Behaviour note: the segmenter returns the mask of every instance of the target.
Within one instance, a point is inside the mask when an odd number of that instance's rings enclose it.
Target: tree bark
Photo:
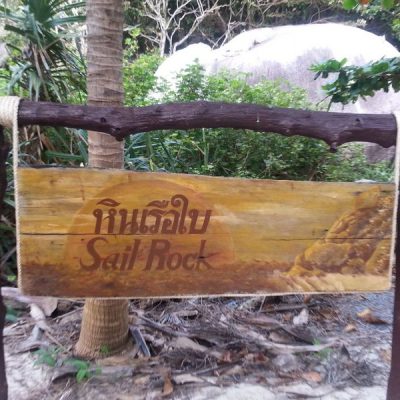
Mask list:
[[[180,103],[164,104],[138,108],[107,107],[103,108],[23,101],[20,105],[19,112],[19,125],[26,125],[33,124],[70,127],[75,128],[95,129],[120,139],[132,134],[164,129],[224,128],[247,129],[262,132],[276,132],[287,136],[300,135],[320,139],[333,146],[354,141],[359,141],[376,143],[384,147],[389,147],[395,144],[397,132],[396,122],[394,116],[389,114],[357,114],[274,108],[251,104],[239,104],[217,103],[203,101],[188,103]],[[110,144],[115,146],[115,141],[109,137]]]
[[[88,96],[88,104],[98,106],[121,106],[123,102],[122,63],[123,0],[87,0],[88,55],[88,76],[87,80]],[[113,300],[87,299],[85,304],[79,341],[76,346],[75,350],[78,356],[89,358],[115,354],[124,349],[128,339],[128,300]],[[107,168],[123,168],[123,142],[115,140],[112,136],[97,132],[89,131],[89,166]]]

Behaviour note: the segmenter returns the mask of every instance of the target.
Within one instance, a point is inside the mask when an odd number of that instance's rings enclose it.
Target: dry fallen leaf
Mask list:
[[[294,317],[293,319],[293,323],[295,326],[304,325],[308,323],[309,317],[309,312],[307,308],[304,308],[299,314],[299,315]]]
[[[198,316],[199,312],[196,310],[179,310],[173,313],[174,314],[178,317],[185,318],[195,317]]]
[[[307,384],[293,384],[295,385],[290,385],[276,388],[278,391],[295,395],[298,395],[298,397],[308,397],[315,398],[325,396],[333,392],[334,388],[330,385],[326,385],[315,387],[313,387]]]
[[[282,317],[285,322],[289,322],[291,319],[291,313],[286,313],[282,315]]]
[[[204,352],[208,351],[208,348],[195,342],[189,338],[185,337],[182,336],[177,338],[170,343],[171,347],[179,349],[190,349],[195,351]]]
[[[272,331],[269,335],[269,339],[273,342],[277,343],[281,343],[288,344],[293,343],[293,341],[291,337],[287,334],[285,333],[281,333],[274,331]]]
[[[330,309],[326,308],[328,309],[322,309],[318,310],[318,313],[324,318],[328,320],[330,319],[332,320],[337,318],[338,316],[338,311],[336,310]]]
[[[346,328],[345,326],[344,331],[348,333],[357,330],[357,328],[355,324],[349,323],[351,324],[346,325]]]
[[[172,377],[173,381],[177,384],[194,383],[200,383],[204,382],[204,379],[202,379],[192,374],[188,374],[190,373],[186,374],[176,375]]]
[[[191,339],[186,337],[178,337],[169,344],[171,348],[178,349],[188,349],[199,352],[203,353],[207,353],[219,359],[223,358],[222,357],[222,355],[219,351],[213,350],[211,350],[205,346],[201,345],[197,343]]]
[[[162,394],[163,392],[163,396],[167,396],[173,393],[174,387],[173,389],[173,385],[169,376],[164,376],[164,382],[163,389]]]
[[[302,374],[302,377],[306,380],[310,382],[320,383],[322,380],[321,374],[315,371],[309,371],[311,372],[306,372]]]
[[[259,352],[257,353],[250,353],[244,356],[244,359],[248,362],[257,364],[261,363],[261,364],[269,361],[268,357],[266,357],[263,353]]]
[[[133,379],[133,387],[142,385],[143,386],[148,385],[150,381],[150,376],[148,375],[143,375]]]
[[[231,368],[227,370],[222,374],[228,376],[238,375],[242,375],[243,373],[243,369],[240,365],[236,365]]]
[[[30,307],[31,307],[30,314],[33,319],[34,319],[35,323],[38,327],[44,331],[52,332],[50,327],[47,323],[46,321],[46,317],[44,311],[36,304],[31,302]]]
[[[357,316],[364,321],[371,324],[387,324],[387,321],[385,321],[381,319],[374,314],[371,309],[367,308],[362,311],[363,312],[357,313]]]
[[[142,361],[136,358],[135,359],[133,354],[129,354],[125,355],[122,355],[112,356],[105,358],[97,360],[97,364],[101,366],[111,366],[126,365],[130,365],[134,364],[135,365],[140,364],[143,362]]]
[[[221,356],[220,361],[228,363],[231,363],[232,361],[232,355],[230,351],[225,351]]]
[[[279,327],[282,325],[279,321],[273,318],[263,315],[258,315],[260,316],[252,317],[245,317],[239,318],[243,321],[249,324],[262,326],[268,329],[268,328],[271,329]]]
[[[379,352],[381,359],[389,364],[390,364],[391,360],[391,350],[389,349],[384,349]]]
[[[304,295],[303,302],[306,304],[310,303],[311,299],[312,299],[313,295],[309,294],[305,294],[307,295]]]

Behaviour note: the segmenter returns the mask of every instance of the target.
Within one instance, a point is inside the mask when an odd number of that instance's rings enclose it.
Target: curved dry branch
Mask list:
[[[261,105],[217,103],[203,101],[188,103],[175,103],[149,106],[145,107],[102,107],[70,105],[42,102],[21,101],[19,112],[19,122],[20,126],[33,124],[87,129],[107,133],[120,140],[131,134],[167,129],[187,130],[197,128],[222,128],[245,129],[261,132],[272,132],[289,136],[300,135],[323,140],[333,148],[344,143],[355,141],[376,143],[384,147],[390,147],[396,143],[396,122],[394,116],[389,114],[358,114],[312,111],[266,107]]]

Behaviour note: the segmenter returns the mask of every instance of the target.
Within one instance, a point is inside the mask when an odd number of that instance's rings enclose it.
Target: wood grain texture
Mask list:
[[[281,293],[383,290],[390,286],[390,251],[394,186],[389,184],[334,183],[254,180],[156,173],[84,169],[21,169],[19,173],[20,185],[19,203],[21,256],[20,285],[26,294],[77,297],[166,297],[201,295],[275,294]]]
[[[341,144],[354,141],[376,143],[384,147],[389,147],[396,144],[397,130],[394,115],[372,114],[360,114],[312,111],[268,107],[254,104],[231,104],[219,102],[196,101],[198,102],[162,104],[144,107],[103,107],[72,105],[43,102],[32,102],[23,100],[20,104],[18,118],[19,126],[35,124],[87,129],[107,133],[120,140],[132,134],[165,129],[175,129],[186,130],[198,128],[222,128],[245,129],[261,132],[273,132],[287,136],[300,135],[323,140],[334,149]]]

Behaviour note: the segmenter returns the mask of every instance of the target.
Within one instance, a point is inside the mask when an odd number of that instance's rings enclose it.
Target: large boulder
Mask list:
[[[262,28],[241,33],[225,45],[215,50],[204,44],[195,44],[178,51],[167,59],[160,67],[156,73],[159,78],[165,79],[174,85],[176,73],[180,71],[197,60],[204,68],[207,74],[213,74],[222,70],[242,72],[249,74],[248,81],[254,84],[263,78],[274,80],[279,79],[305,89],[309,95],[309,99],[315,103],[323,100],[326,96],[320,87],[329,81],[320,78],[314,81],[314,73],[309,70],[312,64],[320,63],[332,58],[339,59],[347,58],[349,64],[360,65],[386,57],[399,57],[400,53],[388,42],[384,38],[358,28],[340,24],[329,23],[325,24],[293,25],[269,28]],[[386,93],[380,92],[365,101],[361,99],[355,103],[344,106],[335,104],[331,109],[337,111],[364,113],[389,113],[400,108],[400,96],[392,92]],[[375,145],[369,152],[369,156],[372,161],[391,156],[393,152],[385,150],[382,155]]]
[[[210,46],[202,43],[196,43],[188,46],[176,52],[172,55],[165,59],[163,63],[157,68],[156,75],[160,82],[163,80],[170,84],[174,89],[175,85],[176,75],[193,63],[197,62],[208,70],[208,66],[214,62],[214,54]],[[152,95],[156,96],[159,94],[155,93]]]

